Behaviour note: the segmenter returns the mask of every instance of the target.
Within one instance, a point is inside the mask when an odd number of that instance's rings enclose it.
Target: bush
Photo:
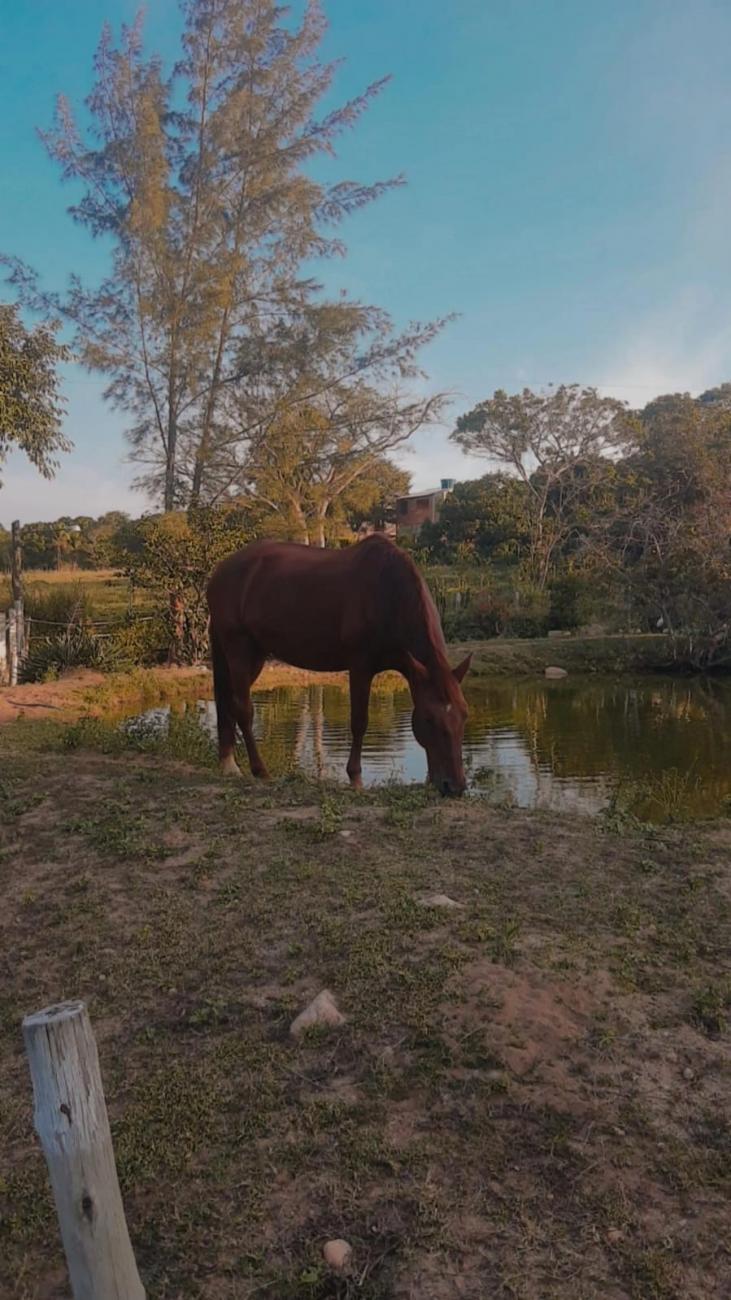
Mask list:
[[[545,636],[548,629],[548,620],[547,616],[539,613],[519,612],[511,616],[505,628],[505,634],[506,638],[525,639],[537,639]]]
[[[448,610],[441,616],[446,640],[456,640],[491,639],[502,635],[510,616],[510,606],[506,600],[487,590],[481,590],[475,593],[468,592],[463,595],[461,605]]]
[[[523,581],[515,588],[513,607],[505,626],[505,636],[509,638],[524,639],[536,639],[546,635],[549,627],[549,599],[546,592],[529,582]]]
[[[109,653],[125,667],[154,667],[166,661],[169,647],[169,630],[167,620],[159,613],[155,615],[143,618],[131,618],[116,630],[109,639]]]
[[[134,527],[135,548],[118,557],[125,572],[135,586],[151,592],[164,610],[165,645],[169,661],[177,663],[196,663],[206,656],[208,646],[206,588],[211,571],[219,560],[252,539],[250,530],[238,511],[221,508],[202,508],[187,514],[173,513],[141,520]]]
[[[477,593],[473,603],[475,618],[483,636],[490,638],[502,635],[509,621],[511,612],[509,603],[503,598],[490,591],[484,590]]]
[[[548,626],[552,629],[573,630],[578,627],[592,622],[597,612],[597,589],[595,581],[590,581],[586,576],[575,573],[567,573],[554,579],[549,585],[550,603],[548,618]]]
[[[71,624],[58,635],[31,640],[29,653],[21,667],[20,677],[22,682],[29,683],[52,679],[65,671],[76,668],[89,668],[104,671],[114,671],[125,666],[116,648],[110,640],[106,642],[86,626]]]
[[[31,619],[31,636],[34,632],[34,625],[40,635],[46,637],[54,637],[59,628],[65,628],[74,623],[79,623],[90,617],[91,609],[88,591],[79,583],[49,588],[29,583],[24,594],[24,607],[26,617]]]

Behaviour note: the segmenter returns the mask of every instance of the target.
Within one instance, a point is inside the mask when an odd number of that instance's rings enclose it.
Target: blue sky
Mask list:
[[[344,99],[386,72],[394,79],[356,131],[342,139],[336,174],[370,180],[405,171],[409,184],[353,218],[344,229],[350,255],[322,270],[326,285],[388,308],[398,322],[456,311],[461,316],[423,357],[435,387],[454,391],[453,415],[495,390],[573,381],[593,383],[638,405],[662,390],[697,390],[731,377],[731,74],[731,5],[725,0],[614,0],[610,3],[562,0],[323,0],[330,24],[324,54],[345,57],[333,98]],[[71,196],[61,185],[34,132],[49,123],[57,90],[79,105],[90,87],[92,57],[102,21],[130,21],[136,6],[131,0],[38,0],[22,5],[0,0],[0,155],[3,183],[0,199],[0,250],[28,259],[57,288],[74,269],[92,281],[103,270],[106,253],[65,215]],[[138,513],[146,502],[129,488],[132,471],[124,462],[123,420],[103,406],[100,381],[72,365],[66,372],[67,430],[76,445],[54,483],[46,484],[19,457],[10,459],[0,494],[0,521],[124,507]],[[423,434],[404,461],[419,488],[445,475],[464,477],[482,470],[448,443],[446,428]],[[150,45],[173,57],[179,20],[176,0],[148,0],[146,27]]]

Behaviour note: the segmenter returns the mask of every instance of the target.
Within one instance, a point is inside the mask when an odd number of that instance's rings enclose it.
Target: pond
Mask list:
[[[618,796],[647,817],[712,816],[731,808],[731,680],[646,678],[632,680],[570,679],[559,682],[496,679],[472,684],[466,692],[470,711],[465,737],[465,758],[470,788],[495,800],[523,807],[598,813]],[[255,693],[255,729],[270,770],[275,774],[296,769],[343,782],[350,741],[348,694],[337,686],[281,687]],[[363,754],[363,775],[366,785],[390,780],[423,781],[426,769],[424,754],[412,735],[410,697],[405,690],[374,692]],[[215,737],[215,706],[210,699],[176,707],[196,715],[202,728]],[[164,726],[170,710],[159,709],[140,716],[133,725]]]

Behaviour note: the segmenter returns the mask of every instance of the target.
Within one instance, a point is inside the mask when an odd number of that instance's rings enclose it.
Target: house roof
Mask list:
[[[417,491],[410,491],[409,493],[400,495],[396,500],[412,500],[418,498],[434,496],[445,493],[446,490],[441,487],[433,487],[435,488],[425,489]]]

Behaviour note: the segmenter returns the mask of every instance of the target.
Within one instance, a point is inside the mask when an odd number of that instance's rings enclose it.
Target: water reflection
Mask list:
[[[465,736],[465,757],[472,786],[521,806],[596,812],[604,808],[619,782],[635,784],[671,771],[679,773],[695,815],[715,815],[731,797],[731,682],[690,679],[646,679],[610,682],[580,680],[561,682],[497,680],[467,690],[470,713]],[[272,772],[294,768],[343,781],[350,742],[348,692],[330,685],[305,688],[281,688],[255,694],[255,729]],[[363,755],[363,774],[366,784],[395,778],[410,781],[425,778],[425,759],[411,732],[409,694],[406,690],[374,693]],[[202,726],[215,737],[215,707],[212,701],[197,701]]]

